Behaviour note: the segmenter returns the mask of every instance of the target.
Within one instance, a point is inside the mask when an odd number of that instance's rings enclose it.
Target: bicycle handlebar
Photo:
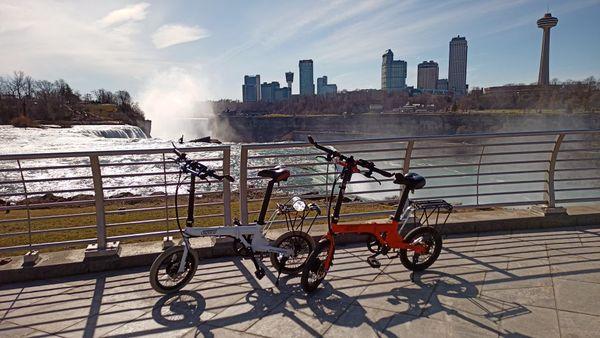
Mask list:
[[[172,143],[174,152],[177,156],[175,162],[180,165],[182,171],[195,175],[202,179],[206,179],[206,177],[211,177],[220,181],[224,179],[228,180],[229,182],[233,182],[234,178],[229,175],[218,175],[214,170],[210,169],[196,160],[187,159],[187,155],[185,152],[181,152],[175,145],[172,141]]]
[[[309,135],[308,138],[309,143],[316,147],[316,148],[325,152],[328,154],[328,160],[334,157],[338,157],[341,161],[353,162],[357,165],[367,169],[367,170],[371,172],[375,172],[385,177],[393,177],[394,174],[381,169],[376,168],[374,163],[370,161],[364,160],[362,159],[354,160],[353,156],[348,157],[338,152],[320,145],[314,140],[312,136]]]

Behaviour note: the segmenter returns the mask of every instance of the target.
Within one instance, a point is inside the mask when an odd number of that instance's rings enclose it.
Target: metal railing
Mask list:
[[[106,249],[108,242],[151,237],[168,236],[176,228],[174,191],[178,178],[178,170],[172,160],[172,149],[143,149],[136,150],[5,155],[0,155],[0,200],[4,201],[0,208],[4,217],[0,218],[0,252],[32,250],[61,246],[88,244],[96,244],[98,250]],[[229,181],[222,182],[197,182],[196,217],[200,220],[217,224],[231,224],[231,187]],[[230,146],[187,147],[183,150],[225,175],[230,173]],[[180,219],[184,219],[182,209],[187,208],[187,203],[179,203]],[[186,185],[181,198],[187,198]],[[212,209],[212,213],[206,214],[206,209]]]
[[[176,229],[174,192],[179,172],[170,159],[171,149],[141,149],[135,150],[6,155],[0,155],[0,201],[0,249],[0,253],[94,244],[101,251],[112,241],[135,240],[143,238],[168,236]],[[600,130],[568,131],[390,138],[332,141],[317,137],[320,143],[336,147],[339,151],[376,162],[377,167],[394,172],[416,171],[427,178],[427,186],[410,197],[414,199],[444,198],[458,207],[482,207],[543,205],[551,208],[568,204],[600,201]],[[274,143],[212,146],[185,148],[190,156],[225,174],[231,174],[238,179],[239,216],[244,223],[252,221],[261,204],[265,181],[255,175],[258,170],[284,164],[293,172],[290,179],[275,190],[271,206],[296,194],[315,200],[323,206],[334,178],[339,172],[316,158],[321,153],[304,142]],[[348,202],[344,204],[342,217],[371,218],[390,214],[395,208],[400,189],[391,179],[380,178],[382,185],[356,174],[347,191]],[[198,183],[196,216],[199,224],[214,225],[231,224],[233,195],[231,183],[225,182]],[[181,220],[187,204],[180,201],[179,206]]]
[[[321,144],[335,146],[339,151],[376,162],[377,167],[394,172],[416,171],[427,178],[426,188],[416,191],[413,200],[444,198],[459,207],[488,207],[542,205],[552,208],[569,203],[590,202],[600,201],[600,130],[566,131],[532,132],[410,137],[334,141],[318,140]],[[273,196],[274,202],[288,198],[290,191],[314,199],[324,199],[338,170],[326,175],[326,164],[315,161],[315,156],[322,154],[305,142],[288,142],[287,143],[245,144],[240,147],[240,208],[242,221],[246,222],[258,212],[256,203],[260,200],[261,182],[253,177],[255,171],[275,165],[286,165],[292,172],[292,176]],[[342,211],[343,217],[372,217],[390,214],[401,188],[392,183],[392,179],[381,179],[382,186],[360,175],[355,175],[345,195],[353,199],[344,204]]]

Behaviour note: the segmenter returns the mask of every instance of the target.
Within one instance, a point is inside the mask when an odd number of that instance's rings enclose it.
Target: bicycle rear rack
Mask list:
[[[444,200],[440,199],[436,199],[434,200],[426,200],[410,201],[410,204],[413,208],[414,221],[416,226],[420,225],[423,226],[431,226],[435,228],[442,228],[446,223],[453,210],[453,206]]]

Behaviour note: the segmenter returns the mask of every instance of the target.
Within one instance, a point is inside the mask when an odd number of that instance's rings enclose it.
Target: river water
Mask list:
[[[480,157],[472,155],[480,152],[482,148],[475,144],[464,143],[455,145],[456,159],[435,159],[436,150],[418,150],[412,153],[415,157],[410,166],[427,178],[428,189],[417,191],[416,197],[425,198],[442,196],[473,195],[466,197],[448,197],[449,201],[459,204],[482,204],[517,201],[522,202],[542,200],[542,192],[493,195],[499,190],[510,191],[543,190],[544,172],[509,176],[497,175],[482,175],[477,182],[477,176],[461,176],[477,173],[477,166],[460,166],[467,163],[477,163]],[[91,125],[68,128],[49,127],[20,129],[9,126],[0,126],[0,155],[13,154],[76,151],[91,151],[160,148],[171,148],[171,140],[147,137],[138,127],[117,125]],[[104,187],[121,187],[104,192],[109,196],[125,192],[146,195],[164,191],[164,187],[133,187],[148,184],[161,184],[165,178],[161,175],[153,176],[135,176],[135,172],[161,172],[164,168],[160,163],[140,166],[128,166],[102,167],[103,174],[129,174],[125,177],[103,179]],[[384,200],[398,196],[398,186],[391,183],[361,182],[367,179],[356,174],[348,188],[349,196],[365,200]],[[83,180],[31,182],[26,186],[30,193],[82,188],[82,192],[54,194],[59,196],[68,197],[77,194],[93,194],[92,183],[88,178]],[[544,160],[548,158],[547,154],[527,154],[522,156],[514,155],[494,157],[494,161],[509,163],[480,167],[480,173],[543,169],[547,163],[514,165],[510,162],[537,159]],[[90,176],[89,167],[68,170],[34,170],[25,172],[25,179],[54,178],[69,176]],[[362,154],[365,158],[376,159],[379,168],[402,168],[403,151],[383,153]],[[89,165],[88,158],[69,158],[57,160],[20,161],[24,167],[75,164]],[[124,164],[131,160],[160,161],[163,155],[139,155],[124,157],[114,157],[107,161],[113,164]],[[6,194],[23,192],[21,184],[0,184],[0,200],[20,200],[22,196],[7,197]],[[291,167],[292,175],[324,172],[326,168],[323,164]],[[292,185],[308,185],[316,183],[325,183],[325,176],[314,175],[294,178]],[[231,143],[231,172],[236,178],[239,174],[239,145]],[[18,171],[0,171],[0,182],[21,180]],[[295,193],[325,193],[325,186],[297,188]],[[276,165],[276,160],[253,159],[249,166]],[[306,153],[307,148],[276,150],[281,154]],[[0,161],[0,169],[15,168],[15,161]],[[518,147],[502,147],[489,150],[497,152],[519,150]],[[515,184],[493,185],[511,180],[520,182]],[[211,146],[206,144],[187,143],[183,146]],[[220,190],[219,184],[205,187],[210,190]],[[302,162],[315,162],[314,157],[307,157]],[[219,153],[214,152],[203,157],[218,157]],[[248,177],[254,177],[257,170],[250,170]],[[173,182],[177,176],[170,175],[168,181]],[[259,191],[260,181],[253,181]],[[172,193],[175,187],[169,187],[167,192]],[[478,183],[485,183],[480,188],[475,187]],[[598,195],[599,191],[585,192]],[[549,150],[553,145],[547,145],[544,149]],[[468,185],[463,187],[455,187],[455,185]],[[237,189],[237,181],[232,188]],[[438,177],[454,175],[457,177]],[[474,196],[477,192],[482,196]]]

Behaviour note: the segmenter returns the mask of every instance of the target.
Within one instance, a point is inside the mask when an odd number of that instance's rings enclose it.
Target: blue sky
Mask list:
[[[339,89],[379,88],[381,54],[390,47],[397,57],[408,62],[408,85],[416,84],[416,65],[423,60],[436,60],[440,65],[440,77],[447,77],[448,41],[458,34],[467,37],[469,46],[467,83],[472,87],[536,81],[542,32],[534,22],[545,13],[548,4],[553,15],[559,18],[559,25],[552,30],[551,51],[551,78],[582,79],[591,75],[600,77],[600,0],[556,1],[523,0],[449,1],[412,1],[384,0],[362,1],[275,1],[258,0],[186,1],[22,1],[0,0],[0,74],[7,74],[18,68],[38,79],[64,79],[83,92],[102,87],[113,90],[128,89],[146,106],[164,101],[166,106],[177,103],[185,110],[189,102],[221,98],[241,99],[241,81],[245,74],[260,74],[263,81],[284,81],[284,72],[291,70],[296,74],[294,93],[298,90],[298,59],[314,59],[315,76],[328,75],[330,83],[336,83]]]

